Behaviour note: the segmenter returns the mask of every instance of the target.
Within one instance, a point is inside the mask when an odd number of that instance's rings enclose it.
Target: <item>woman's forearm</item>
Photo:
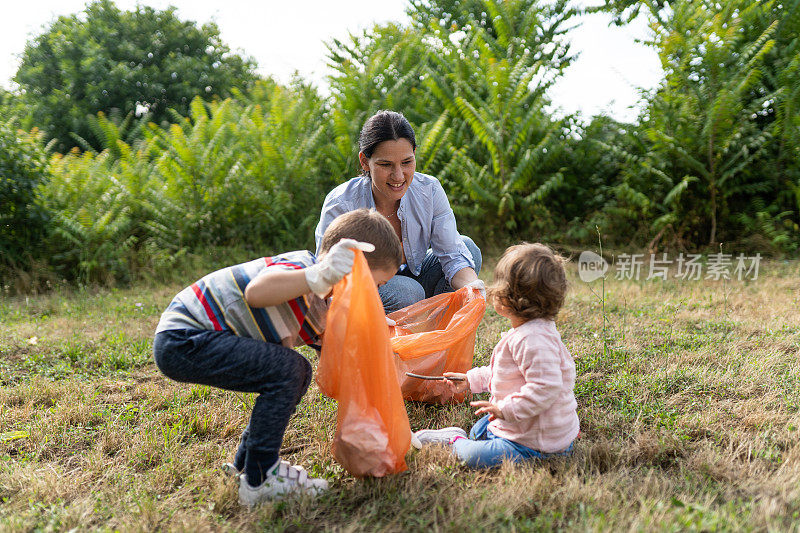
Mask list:
[[[450,282],[451,287],[456,290],[479,278],[471,267],[465,267],[458,271],[453,277]]]

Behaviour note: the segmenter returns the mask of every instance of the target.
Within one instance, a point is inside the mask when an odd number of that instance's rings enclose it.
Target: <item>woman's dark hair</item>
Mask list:
[[[364,153],[367,158],[371,157],[376,147],[382,142],[388,140],[397,140],[403,138],[408,140],[411,144],[413,149],[416,150],[416,144],[414,131],[407,119],[400,113],[388,110],[380,110],[368,119],[365,123],[361,131],[359,138],[359,146],[360,152]]]

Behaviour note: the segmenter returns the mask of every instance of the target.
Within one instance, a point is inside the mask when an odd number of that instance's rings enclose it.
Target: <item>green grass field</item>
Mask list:
[[[606,336],[601,305],[594,293],[570,271],[571,290],[557,325],[578,366],[576,392],[583,434],[572,458],[476,473],[462,468],[441,450],[429,449],[408,454],[409,471],[386,479],[355,480],[334,462],[329,448],[334,431],[336,406],[312,385],[292,421],[285,439],[286,457],[331,482],[331,490],[319,499],[299,498],[246,510],[237,505],[236,484],[217,467],[233,455],[253,397],[169,381],[158,372],[151,359],[152,335],[160,313],[181,285],[59,294],[0,301],[0,531],[92,529],[134,531],[278,530],[395,531],[529,530],[799,530],[800,521],[800,262],[772,262],[763,264],[757,281],[605,281]],[[458,425],[468,428],[475,419],[468,405],[438,406],[407,404],[412,428]],[[474,363],[484,365],[507,322],[489,310],[479,330]],[[303,351],[316,365],[316,355]]]

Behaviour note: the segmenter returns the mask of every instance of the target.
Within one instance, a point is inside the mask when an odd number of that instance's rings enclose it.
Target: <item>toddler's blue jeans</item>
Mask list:
[[[206,385],[234,391],[257,394],[248,426],[243,432],[234,462],[237,469],[244,470],[252,486],[260,485],[268,468],[277,461],[281,444],[289,419],[311,382],[312,368],[309,362],[297,352],[284,346],[238,336],[228,331],[214,331],[182,329],[164,331],[157,334],[154,341],[154,357],[157,366],[166,376],[177,381]]]
[[[432,296],[453,291],[453,289],[445,278],[439,259],[429,249],[422,263],[419,276],[414,276],[406,265],[403,265],[396,275],[378,289],[386,314],[390,313]],[[476,267],[475,271],[479,274],[482,264],[482,255],[480,250],[470,237],[462,235],[461,238],[471,254]]]
[[[550,457],[571,455],[573,448],[574,442],[570,444],[568,448],[562,452],[546,453],[535,450],[514,442],[497,436],[488,429],[491,415],[487,414],[476,422],[469,433],[469,439],[457,439],[452,446],[452,450],[455,455],[470,468],[485,468],[499,465],[505,460],[520,462],[533,459],[545,459]]]

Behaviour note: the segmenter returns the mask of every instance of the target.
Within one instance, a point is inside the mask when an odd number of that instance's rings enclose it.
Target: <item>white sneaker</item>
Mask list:
[[[238,478],[244,471],[237,469],[235,465],[230,462],[226,462],[219,468],[223,473],[228,476]],[[287,466],[291,466],[289,462],[281,459],[280,461],[282,465],[284,462]]]
[[[467,432],[461,428],[455,427],[449,427],[437,430],[421,430],[414,433],[415,439],[412,439],[412,444],[418,449],[425,445],[449,445],[452,438],[458,436],[465,438],[467,438]]]
[[[263,483],[257,487],[253,487],[248,483],[246,474],[240,475],[239,503],[245,506],[252,507],[267,500],[278,499],[286,494],[295,492],[316,495],[328,489],[328,481],[318,478],[310,478],[303,467],[290,464],[286,461],[278,460],[270,469]]]
[[[223,464],[220,468],[223,473],[228,476],[233,477],[238,477],[242,472],[236,468],[233,463],[228,462]]]

